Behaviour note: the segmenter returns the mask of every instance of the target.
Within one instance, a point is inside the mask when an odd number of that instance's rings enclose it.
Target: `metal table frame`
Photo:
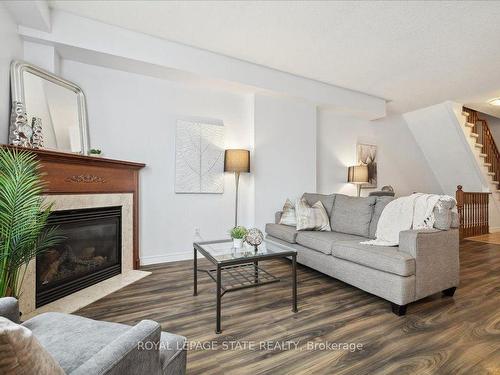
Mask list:
[[[275,253],[263,254],[220,261],[216,260],[208,251],[203,248],[204,245],[232,242],[232,240],[219,240],[217,241],[208,241],[193,243],[194,252],[193,267],[194,284],[193,295],[197,297],[197,284],[198,272],[205,272],[216,284],[216,333],[221,334],[221,300],[223,295],[229,292],[252,287],[256,287],[267,284],[280,281],[280,279],[274,276],[259,266],[259,261],[281,258],[292,257],[292,311],[297,313],[297,290],[296,251],[292,250],[286,251],[286,250]],[[215,268],[209,269],[198,269],[197,252],[199,252],[215,266]],[[224,280],[231,281],[223,283],[223,277],[224,275]]]

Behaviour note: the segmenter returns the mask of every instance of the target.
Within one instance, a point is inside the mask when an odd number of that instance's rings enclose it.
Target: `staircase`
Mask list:
[[[496,200],[500,200],[500,153],[498,149],[486,120],[481,119],[477,111],[464,107],[461,116],[463,120],[462,125],[466,134],[469,138],[472,148],[477,157],[478,161],[483,168],[487,178],[492,195]]]
[[[488,205],[489,229],[500,229],[500,155],[487,123],[477,112],[454,102],[449,101],[407,113],[403,116],[414,138],[421,150],[441,189],[434,192],[454,196],[457,184],[463,186],[463,191],[472,194],[491,193]],[[471,214],[474,219],[476,211],[472,209]]]

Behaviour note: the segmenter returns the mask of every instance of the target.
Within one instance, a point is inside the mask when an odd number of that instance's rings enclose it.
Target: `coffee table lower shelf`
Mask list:
[[[228,292],[273,283],[281,280],[253,262],[248,264],[244,264],[232,266],[221,267],[221,277],[222,275],[221,287],[222,291],[221,296]],[[206,272],[214,282],[217,282],[217,268],[213,269],[198,269],[199,272]]]

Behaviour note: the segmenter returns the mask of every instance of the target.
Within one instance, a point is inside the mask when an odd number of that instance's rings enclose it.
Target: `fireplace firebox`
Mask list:
[[[86,209],[55,211],[50,214],[49,225],[57,226],[64,239],[61,243],[39,255],[36,260],[36,308],[58,299],[121,273],[121,206]]]

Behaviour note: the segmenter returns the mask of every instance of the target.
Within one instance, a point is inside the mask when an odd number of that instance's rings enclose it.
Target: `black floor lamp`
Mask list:
[[[224,170],[226,172],[234,172],[235,176],[236,189],[235,206],[235,222],[234,226],[237,227],[238,217],[238,193],[239,179],[240,173],[250,173],[250,154],[249,150],[239,149],[225,149]]]

